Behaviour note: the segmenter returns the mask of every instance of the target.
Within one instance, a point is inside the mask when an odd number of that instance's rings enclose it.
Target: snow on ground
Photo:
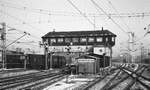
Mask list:
[[[107,83],[114,77],[117,72],[115,72],[115,73],[107,76],[99,82],[97,83],[88,90],[101,90],[106,84]]]
[[[94,78],[82,78],[84,77],[80,78],[79,77],[74,75],[70,75],[68,79],[68,81],[66,84],[66,78],[49,86],[44,89],[45,90],[70,90],[80,86],[81,85],[88,83],[90,81],[94,80]]]

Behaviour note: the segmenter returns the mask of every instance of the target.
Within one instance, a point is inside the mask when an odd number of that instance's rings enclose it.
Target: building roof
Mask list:
[[[108,30],[94,30],[92,31],[70,31],[66,32],[68,31],[60,32],[55,32],[55,31],[47,33],[47,34],[42,37],[42,38],[51,37],[74,37],[78,36],[76,37],[81,36],[105,36],[103,35],[108,36],[108,35],[116,37],[116,35]]]

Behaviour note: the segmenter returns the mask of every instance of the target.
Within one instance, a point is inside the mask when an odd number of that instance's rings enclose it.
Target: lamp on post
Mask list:
[[[42,44],[40,40],[39,45],[41,46],[39,47],[44,46],[44,50],[45,58],[45,70],[49,69],[48,68],[48,50],[49,48],[48,43],[48,39],[45,40],[45,42],[44,40]]]
[[[47,62],[48,58],[48,42],[46,40],[44,43],[45,56],[45,68],[47,71],[48,67],[47,63],[48,61]]]
[[[67,54],[69,57],[71,48],[70,46],[74,44],[71,42],[70,41],[70,45],[69,43],[65,49],[67,50]],[[71,69],[69,62],[68,63],[68,70],[69,68],[68,73],[72,70]],[[68,83],[68,79],[69,75],[67,75],[66,78],[66,83]],[[70,57],[69,58],[70,60]]]

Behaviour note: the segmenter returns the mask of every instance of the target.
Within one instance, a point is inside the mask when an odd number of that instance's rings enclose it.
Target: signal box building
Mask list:
[[[66,63],[68,64],[72,63],[76,63],[75,57],[76,58],[77,58],[82,55],[89,54],[93,53],[94,54],[111,57],[112,53],[112,48],[115,44],[115,37],[117,36],[108,30],[103,30],[102,28],[102,30],[84,31],[78,31],[60,32],[55,32],[55,31],[47,33],[47,34],[42,37],[43,43],[46,44],[45,49],[46,47],[45,52],[47,49],[47,51],[50,55],[49,59],[48,60],[48,65],[52,66],[53,63],[51,63],[52,59],[51,57],[54,56],[64,56],[66,59]],[[52,64],[49,64],[50,63]]]

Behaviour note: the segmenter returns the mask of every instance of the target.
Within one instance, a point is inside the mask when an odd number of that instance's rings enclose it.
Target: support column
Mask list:
[[[48,61],[47,62],[48,59],[48,50],[46,49],[48,49],[45,45],[45,67],[46,71],[48,68],[48,64],[47,63]]]

